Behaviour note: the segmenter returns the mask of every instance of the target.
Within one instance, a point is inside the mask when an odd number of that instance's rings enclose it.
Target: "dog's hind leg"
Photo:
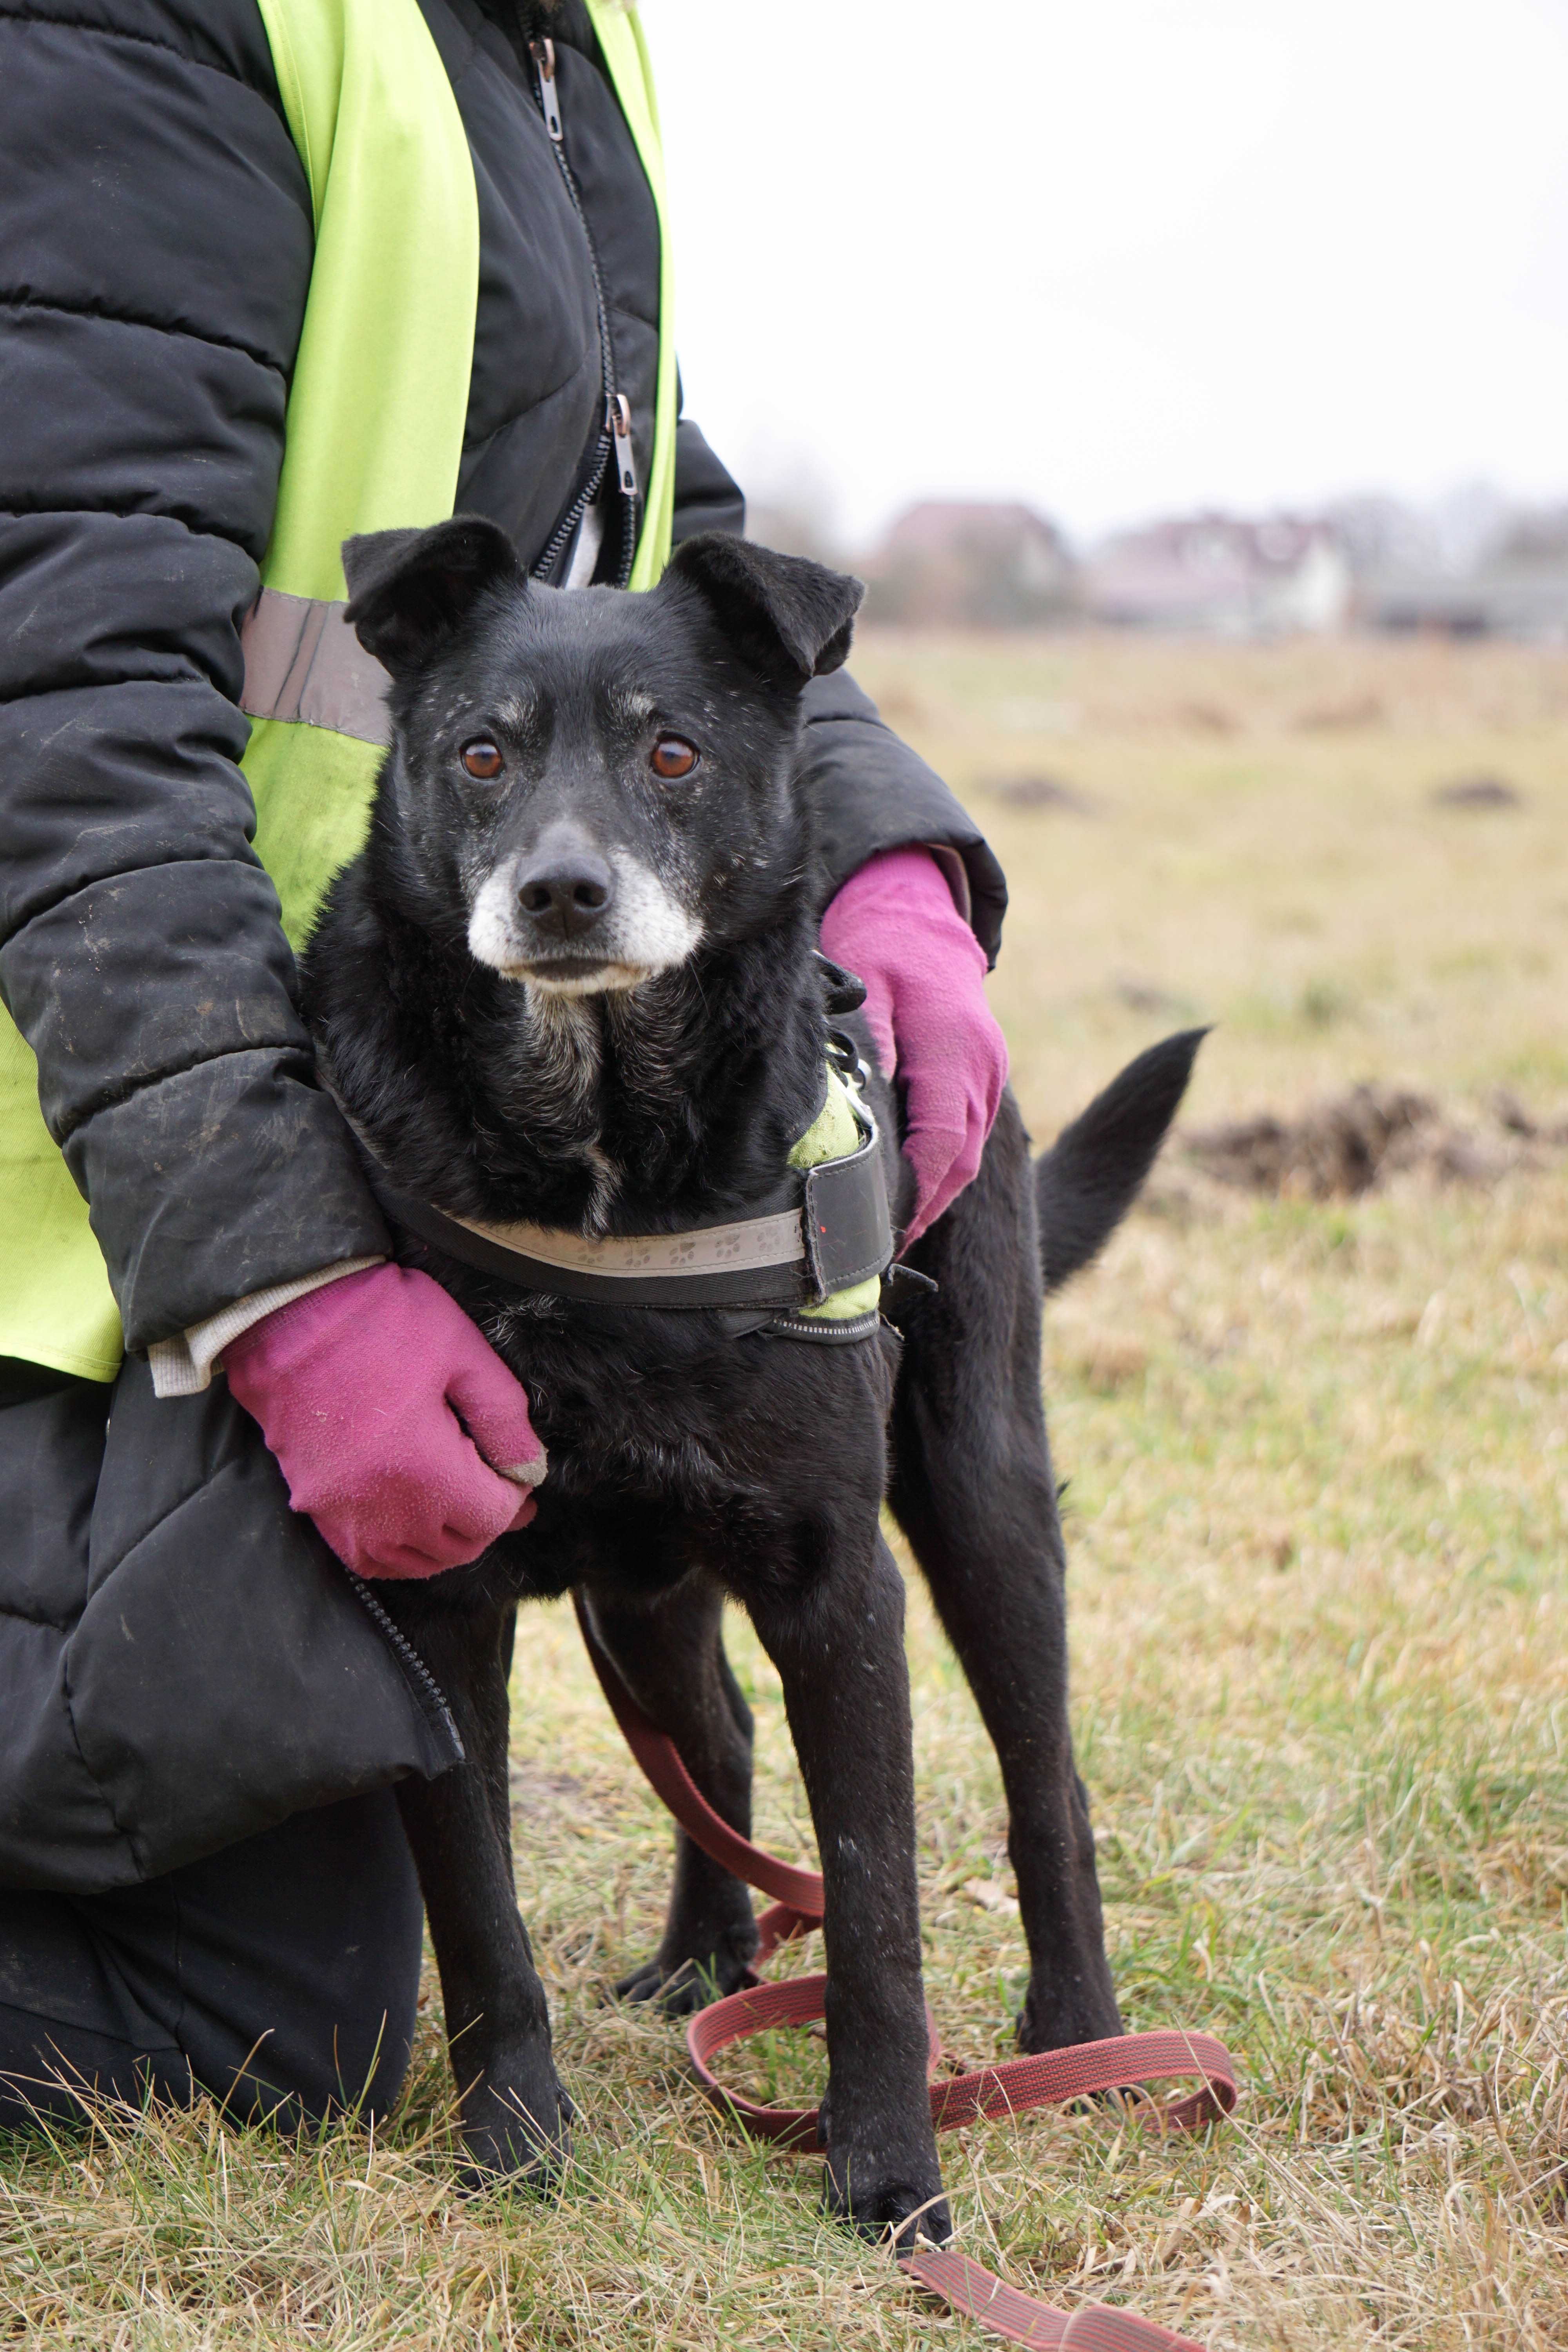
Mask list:
[[[633,1604],[598,1591],[590,1597],[589,1612],[596,1636],[640,1707],[674,1742],[701,1793],[732,1828],[750,1836],[752,1717],[725,1656],[721,1634],[722,1592],[703,1572],[696,1571],[649,1604]],[[670,2014],[687,2013],[741,1984],[759,1940],[750,1895],[742,1884],[708,1856],[678,1828],[674,1880],[663,1937],[652,1958],[616,1984],[616,1995],[637,2001],[655,2000]]]
[[[911,1310],[894,1408],[891,1504],[926,1578],[998,1753],[1009,1809],[1009,1845],[1032,1969],[1018,2026],[1020,2045],[1035,2052],[1115,2034],[1121,2030],[1106,1951],[1087,1794],[1074,1767],[1068,1720],[1064,1552],[1040,1392],[1040,1284],[1034,1184],[1022,1123],[1008,1094],[976,1179],[917,1246],[910,1261],[941,1285]]]
[[[447,1695],[464,1745],[466,1761],[429,1782],[413,1777],[397,1784],[400,1808],[417,1870],[440,1975],[449,2048],[474,2185],[509,2174],[543,2185],[557,2172],[566,2152],[569,2104],[553,2067],[546,1999],[518,1906],[511,1872],[507,1800],[508,1701],[502,1664],[510,1607],[450,1606],[405,1598],[397,1592],[396,1613]]]

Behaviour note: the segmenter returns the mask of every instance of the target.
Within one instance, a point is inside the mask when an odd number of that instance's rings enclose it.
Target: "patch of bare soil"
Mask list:
[[[1086,794],[1058,778],[1042,773],[1013,777],[992,777],[981,779],[980,789],[993,798],[1015,808],[1033,810],[1052,809],[1085,816],[1097,814],[1096,804]]]
[[[1196,1017],[1197,1008],[1192,1000],[1173,993],[1158,983],[1133,973],[1117,975],[1112,983],[1112,992],[1120,1002],[1134,1012],[1165,1017],[1176,1017],[1190,1021]]]
[[[1188,699],[1179,704],[1173,714],[1175,725],[1183,730],[1229,738],[1242,731],[1243,722],[1232,710],[1215,702]]]
[[[1324,1200],[1358,1196],[1401,1171],[1419,1171],[1441,1181],[1489,1185],[1515,1169],[1553,1166],[1568,1145],[1568,1121],[1540,1123],[1511,1095],[1500,1090],[1492,1097],[1489,1117],[1481,1123],[1455,1119],[1429,1097],[1392,1087],[1364,1084],[1319,1102],[1291,1119],[1269,1113],[1182,1135],[1185,1154],[1214,1179],[1246,1190],[1289,1198]]]
[[[1357,730],[1384,725],[1388,714],[1382,696],[1369,692],[1345,698],[1317,702],[1297,711],[1290,723],[1298,731],[1312,732]]]
[[[1434,788],[1428,796],[1432,803],[1439,807],[1482,810],[1517,809],[1524,805],[1524,796],[1516,786],[1496,775],[1481,774],[1464,777]]]

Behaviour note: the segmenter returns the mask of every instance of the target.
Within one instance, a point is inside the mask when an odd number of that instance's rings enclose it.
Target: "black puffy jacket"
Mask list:
[[[257,0],[0,0],[0,993],[38,1055],[44,1114],[91,1210],[132,1350],[142,1350],[254,1291],[386,1244],[340,1115],[316,1085],[272,888],[252,849],[238,627],[257,594],[279,472],[287,390],[311,269],[311,203],[281,108]],[[35,1874],[53,1838],[50,1806],[100,1807],[115,1833],[84,1878],[63,1861],[61,1883],[107,1883],[184,1859],[189,1827],[138,1833],[135,1799],[93,1767],[68,1801],[37,1761],[56,1737],[81,1765],[84,1731],[68,1693],[94,1689],[95,1618],[163,1628],[117,1719],[112,1755],[142,1780],[171,1705],[186,1709],[185,1772],[205,1737],[177,1617],[191,1603],[183,1513],[261,1482],[273,1500],[246,1523],[249,1577],[316,1578],[348,1657],[378,1640],[310,1530],[278,1509],[277,1478],[253,1429],[223,1395],[152,1405],[136,1363],[123,1375],[125,1417],[151,1450],[133,1498],[105,1490],[49,1570],[11,1544],[0,1549],[0,1875]],[[531,562],[551,543],[602,416],[602,355],[589,243],[552,156],[527,59],[528,1],[418,0],[454,89],[473,155],[480,231],[478,319],[458,504],[500,520]],[[630,397],[642,478],[647,478],[658,330],[658,234],[652,200],[580,0],[549,10],[572,159],[602,270],[616,383]],[[914,840],[950,846],[964,859],[977,934],[994,952],[1005,896],[993,858],[947,791],[841,673],[811,688],[805,755],[821,809],[829,888],[878,850]],[[197,1842],[210,1847],[292,1804],[412,1767],[433,1769],[428,1694],[409,1679],[410,1719],[378,1745],[373,1693],[358,1746],[353,1706],[332,1764],[288,1776],[254,1748],[270,1720],[284,1744],[308,1697],[293,1659],[280,1686],[221,1722],[245,1801],[205,1820]],[[675,531],[744,527],[742,497],[693,425],[679,426]],[[28,1492],[27,1448],[68,1443],[0,1411],[0,1503]],[[204,1666],[220,1672],[225,1635],[220,1588]],[[26,1759],[6,1752],[21,1705],[30,1725]],[[32,1861],[6,1861],[7,1820]]]

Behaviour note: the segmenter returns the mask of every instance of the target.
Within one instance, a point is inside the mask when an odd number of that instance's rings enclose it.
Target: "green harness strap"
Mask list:
[[[859,1091],[829,1062],[827,1092],[822,1111],[788,1155],[788,1165],[801,1171],[833,1160],[846,1159],[856,1150],[862,1138],[855,1107]],[[847,1323],[876,1311],[879,1302],[881,1277],[878,1275],[831,1295],[821,1302],[794,1310],[804,1319]]]
[[[284,459],[263,587],[328,605],[345,598],[340,544],[350,534],[438,521],[452,512],[468,404],[478,289],[479,223],[471,157],[451,86],[416,0],[259,0],[287,121],[309,179],[317,236],[311,278],[287,413]],[[94,1380],[112,1380],[123,1353],[121,1323],[86,1207],[38,1111],[36,1060],[8,1016],[0,1011],[0,1351]],[[332,874],[361,847],[381,751],[374,744],[302,719],[258,719],[242,764],[257,809],[255,845],[278,890],[284,929],[298,948]],[[657,106],[644,38],[635,12],[608,0],[587,0],[598,39],[653,192],[661,231],[660,332],[654,452],[631,586],[650,587],[668,562],[673,517],[676,383],[671,264]]]

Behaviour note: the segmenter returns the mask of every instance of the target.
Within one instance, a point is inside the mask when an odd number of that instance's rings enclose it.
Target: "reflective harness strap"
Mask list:
[[[889,1272],[895,1250],[879,1132],[861,1092],[867,1075],[847,1034],[830,1028],[824,1100],[773,1192],[744,1219],[699,1218],[643,1234],[596,1236],[522,1221],[490,1222],[455,1215],[398,1188],[357,1122],[351,1118],[369,1181],[389,1220],[447,1255],[525,1292],[558,1297],[591,1310],[599,1307],[741,1313],[729,1336],[766,1328],[772,1336],[839,1345],[871,1337],[879,1329],[878,1279]]]
[[[895,1250],[879,1139],[868,1118],[862,1142],[851,1155],[791,1172],[762,1213],[742,1220],[692,1224],[665,1233],[599,1239],[521,1222],[493,1224],[457,1217],[396,1190],[361,1138],[371,1185],[390,1219],[447,1255],[524,1291],[606,1307],[706,1311],[763,1307],[785,1310],[792,1326],[800,1311],[886,1272]],[[841,1322],[824,1321],[790,1335],[839,1342],[868,1336],[879,1325],[875,1313]]]

